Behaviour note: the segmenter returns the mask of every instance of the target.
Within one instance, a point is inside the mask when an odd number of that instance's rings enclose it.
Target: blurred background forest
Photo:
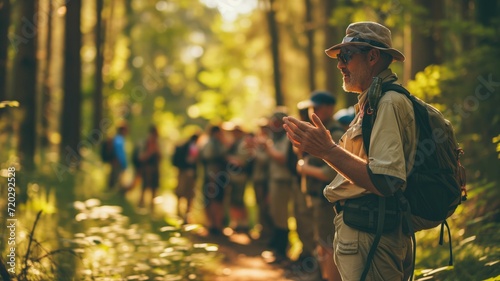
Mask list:
[[[96,161],[100,142],[107,136],[115,133],[117,125],[126,120],[130,129],[129,141],[133,143],[145,137],[149,123],[158,126],[164,157],[161,188],[171,191],[175,186],[175,171],[169,162],[174,146],[197,130],[202,130],[209,124],[232,121],[251,131],[257,127],[259,118],[269,116],[277,106],[287,106],[291,115],[296,114],[296,103],[307,98],[313,89],[326,89],[338,96],[338,109],[356,104],[356,95],[343,92],[336,62],[323,54],[326,48],[341,41],[349,22],[367,20],[377,21],[391,28],[394,47],[403,51],[407,58],[404,63],[395,63],[392,68],[412,93],[437,106],[454,125],[458,140],[465,152],[461,160],[467,170],[469,198],[452,219],[455,243],[460,247],[455,257],[462,265],[441,280],[495,280],[500,276],[499,224],[500,144],[500,40],[500,0],[328,0],[85,0],[0,0],[0,157],[2,176],[7,178],[7,167],[17,167],[18,206],[29,205],[33,185],[44,183],[45,198],[63,192],[69,202],[56,202],[57,209],[63,209],[74,200],[81,200],[83,186],[77,174],[84,169],[88,176],[103,167]],[[436,266],[436,261],[446,260],[446,250],[441,257],[429,251],[437,241],[422,238],[424,247],[418,254],[421,268]],[[6,200],[6,178],[2,183],[2,216]]]

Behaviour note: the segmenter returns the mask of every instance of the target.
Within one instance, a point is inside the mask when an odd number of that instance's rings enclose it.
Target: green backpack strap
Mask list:
[[[360,279],[362,281],[364,281],[366,278],[372,262],[374,256],[382,235],[383,231],[384,223],[385,219],[386,199],[387,198],[379,196],[378,200],[379,206],[378,219],[377,228],[374,240],[371,247],[367,257],[366,263]]]

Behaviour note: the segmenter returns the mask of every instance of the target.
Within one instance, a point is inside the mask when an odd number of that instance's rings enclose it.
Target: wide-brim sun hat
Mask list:
[[[361,22],[351,23],[346,30],[346,34],[341,43],[335,45],[325,50],[325,53],[332,58],[336,58],[339,53],[341,48],[345,46],[367,46],[378,49],[389,54],[393,57],[393,60],[400,61],[404,61],[405,57],[403,53],[392,47],[391,31],[386,27],[376,22],[365,21]]]

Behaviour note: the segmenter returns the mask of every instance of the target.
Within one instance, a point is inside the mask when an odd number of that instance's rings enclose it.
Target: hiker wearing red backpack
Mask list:
[[[342,42],[326,50],[327,55],[338,60],[337,67],[343,75],[343,89],[347,92],[358,93],[359,101],[356,107],[356,115],[350,127],[338,143],[334,142],[330,134],[315,113],[311,115],[312,124],[300,121],[292,117],[286,117],[284,126],[291,141],[298,149],[323,159],[339,173],[324,191],[325,197],[331,202],[335,202],[335,213],[334,259],[344,281],[353,280],[408,280],[412,271],[412,256],[413,252],[410,235],[406,234],[401,226],[401,217],[399,216],[379,218],[385,228],[377,236],[377,225],[372,223],[373,218],[363,213],[365,209],[380,207],[378,198],[388,198],[398,190],[404,187],[408,174],[412,169],[417,143],[416,125],[412,102],[403,95],[394,91],[387,91],[377,102],[377,116],[373,124],[368,154],[364,146],[362,123],[364,115],[372,113],[368,108],[368,93],[374,77],[379,77],[383,83],[395,83],[398,77],[388,68],[393,61],[404,61],[404,55],[392,47],[391,33],[389,29],[375,22],[357,22],[348,26]],[[374,213],[392,214],[393,203],[388,201],[383,206],[388,210]],[[379,240],[376,249],[372,250],[373,240]],[[347,201],[351,207],[355,211],[346,212]],[[380,88],[375,90],[380,96]]]

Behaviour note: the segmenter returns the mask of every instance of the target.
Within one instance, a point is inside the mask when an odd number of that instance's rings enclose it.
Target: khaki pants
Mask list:
[[[179,170],[178,179],[178,184],[175,192],[178,197],[183,197],[189,199],[190,199],[194,198],[195,192],[196,179],[195,174],[195,170],[193,169],[186,169],[184,170]]]
[[[275,227],[283,229],[288,229],[288,204],[291,197],[292,191],[292,179],[285,180],[271,180],[269,187],[269,208],[272,219]]]
[[[315,221],[315,239],[318,244],[323,247],[331,249],[333,244],[334,229],[334,220],[335,214],[333,208],[333,204],[329,202],[323,197],[311,196],[311,200],[312,204],[314,221]]]
[[[294,205],[294,215],[296,220],[298,236],[302,243],[302,253],[308,255],[313,255],[316,245],[314,237],[314,233],[315,219],[313,216],[313,209],[307,205],[306,199],[306,195],[300,190],[300,186],[297,180],[292,186],[293,197]]]
[[[411,271],[412,259],[412,246],[410,237],[403,234],[401,228],[389,233],[383,234],[376,251],[367,276],[366,281],[397,281],[408,280]],[[335,224],[334,251],[334,259],[341,275],[343,281],[359,281],[364,269],[369,251],[373,242],[375,235],[357,230],[346,225],[343,221],[343,212],[340,212],[334,219]]]

